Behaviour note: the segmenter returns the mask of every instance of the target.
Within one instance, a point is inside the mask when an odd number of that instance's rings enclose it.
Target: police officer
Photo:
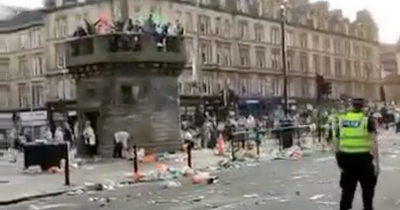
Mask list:
[[[338,121],[335,134],[337,138],[337,142],[334,144],[336,151],[336,156],[338,164],[341,170],[340,185],[342,189],[342,193],[340,205],[340,210],[348,210],[352,209],[352,204],[357,184],[359,182],[362,189],[362,198],[364,206],[364,210],[373,210],[373,199],[379,171],[379,163],[378,150],[376,140],[376,129],[372,118],[367,118],[362,109],[364,105],[364,101],[361,99],[353,99],[352,104],[354,109],[338,116]]]

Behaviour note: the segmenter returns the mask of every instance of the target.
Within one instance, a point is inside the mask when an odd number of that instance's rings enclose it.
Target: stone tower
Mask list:
[[[77,110],[80,126],[82,130],[85,122],[89,120],[96,133],[99,154],[106,157],[111,157],[113,148],[113,137],[115,132],[124,130],[130,133],[133,143],[156,152],[174,151],[181,148],[179,125],[178,77],[183,69],[186,59],[183,37],[178,35],[165,36],[164,45],[160,48],[158,35],[147,33],[138,33],[136,34],[109,34],[81,37],[67,43],[67,67],[71,75],[75,78],[77,86]]]

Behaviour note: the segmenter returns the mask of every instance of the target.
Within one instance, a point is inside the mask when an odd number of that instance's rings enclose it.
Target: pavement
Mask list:
[[[22,174],[22,161],[20,157],[18,163],[11,163],[4,158],[0,160],[0,205],[13,203],[35,198],[58,195],[84,186],[89,183],[120,182],[133,181],[133,165],[132,161],[121,160],[107,161],[98,163],[84,164],[78,168],[71,168],[70,178],[71,182],[70,186],[64,186],[65,176],[63,172],[52,174],[47,173],[27,174]],[[192,164],[194,169],[202,169],[216,164],[224,158],[213,155],[212,150],[200,150],[193,152],[193,160]],[[164,164],[170,167],[180,169],[188,164],[185,160],[179,160],[171,159],[164,161],[157,162],[160,164]],[[141,163],[139,166],[139,173],[146,174],[155,170],[155,165],[148,163]]]
[[[260,210],[271,209],[276,210],[291,209],[324,210],[337,209],[340,193],[338,182],[339,172],[332,154],[327,153],[316,153],[309,157],[305,157],[297,161],[281,160],[260,163],[231,170],[216,171],[212,174],[219,176],[219,180],[216,184],[204,185],[194,185],[186,178],[176,180],[179,184],[166,188],[163,183],[146,183],[124,187],[113,190],[75,193],[49,198],[44,198],[2,207],[0,209],[15,210],[80,210],[115,209],[122,210],[135,209],[158,210],[200,210],[209,209],[220,210],[224,209],[249,210]],[[400,196],[398,192],[400,169],[400,138],[397,134],[383,133],[380,138],[381,160],[381,173],[379,178],[375,200],[375,209],[394,210],[400,209]],[[354,204],[354,209],[362,209],[359,189]]]

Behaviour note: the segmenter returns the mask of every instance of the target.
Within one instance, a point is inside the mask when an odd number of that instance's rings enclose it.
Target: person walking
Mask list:
[[[369,118],[363,113],[364,99],[353,99],[352,101],[353,109],[343,114],[338,116],[336,131],[335,133],[337,142],[334,142],[335,149],[338,166],[341,170],[340,183],[342,190],[340,205],[340,210],[348,210],[352,209],[352,204],[356,188],[358,182],[361,185],[364,210],[373,210],[373,200],[378,176],[380,169],[379,162],[378,147],[376,135],[376,128],[372,118]]]

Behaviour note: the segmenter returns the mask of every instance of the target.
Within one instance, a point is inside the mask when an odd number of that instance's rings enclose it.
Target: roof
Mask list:
[[[13,17],[9,19],[4,20],[0,20],[0,33],[5,32],[7,32],[19,30],[37,25],[43,25],[44,21],[44,12],[41,10],[25,10],[27,11],[22,11]]]

